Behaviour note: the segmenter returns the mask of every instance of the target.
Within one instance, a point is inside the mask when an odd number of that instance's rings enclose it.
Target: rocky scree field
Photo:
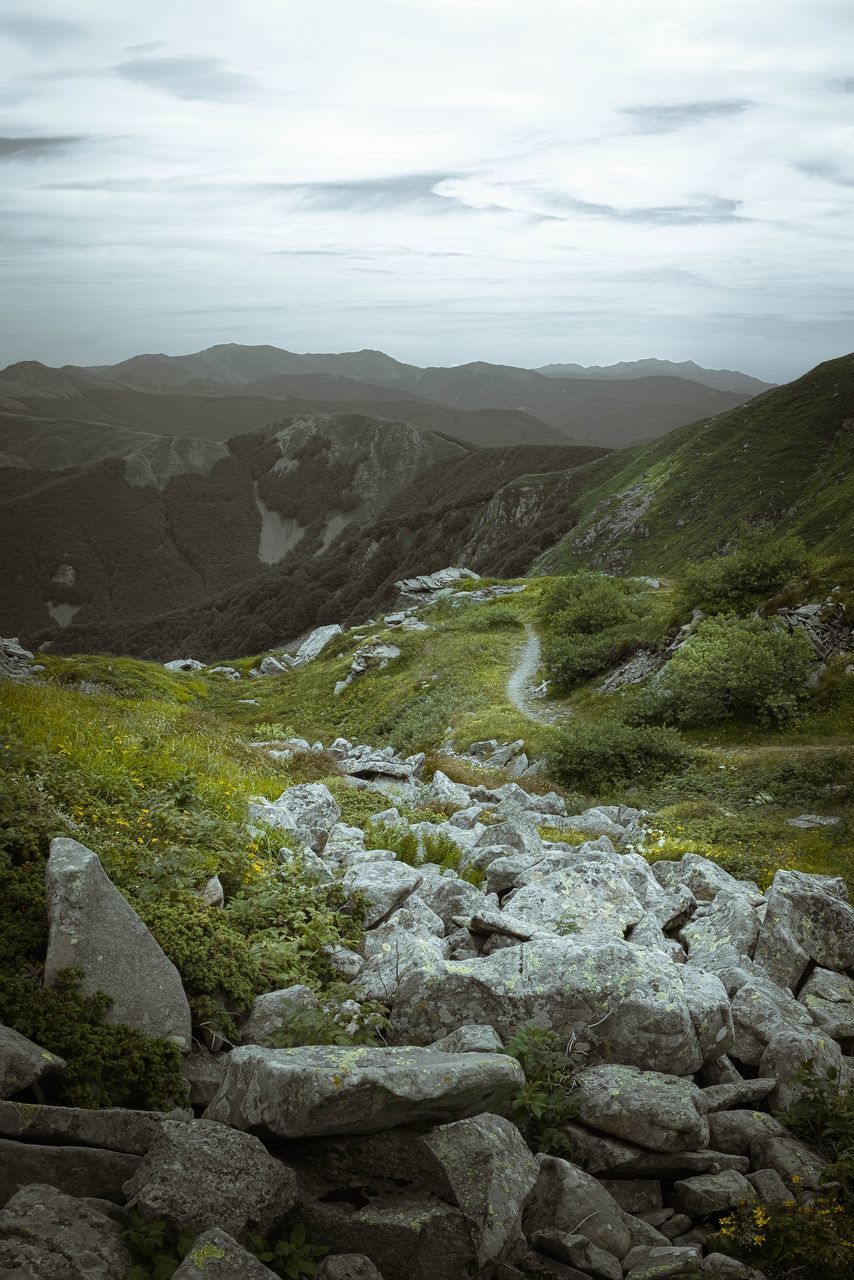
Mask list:
[[[613,579],[590,571],[559,578],[491,580],[457,568],[400,582],[397,609],[347,631],[329,624],[289,648],[211,664],[181,653],[164,665],[126,658],[35,654],[3,641],[0,846],[0,1263],[8,1274],[68,1277],[314,1276],[340,1280],[705,1277],[843,1279],[852,1267],[854,978],[850,785],[850,585],[835,563],[808,558],[801,545],[745,542],[738,553],[688,567],[678,579]],[[521,710],[511,682],[533,634],[542,650]]]

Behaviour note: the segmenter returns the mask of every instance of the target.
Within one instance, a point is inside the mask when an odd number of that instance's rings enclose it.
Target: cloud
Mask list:
[[[666,226],[724,223],[750,220],[739,211],[743,202],[727,198],[700,194],[689,203],[668,205],[618,207],[611,204],[588,201],[555,191],[541,191],[542,198],[554,208],[581,215],[627,223],[643,223]]]
[[[70,135],[60,136],[24,136],[18,137],[0,136],[0,161],[33,157],[64,151],[87,140],[84,136]]]
[[[839,162],[832,160],[817,159],[813,160],[796,162],[795,168],[807,176],[815,177],[839,186],[848,187],[854,187],[854,170],[846,170]]]
[[[253,81],[248,77],[229,70],[223,59],[201,56],[135,57],[124,60],[113,68],[116,74],[129,81],[185,100],[222,101],[240,100],[249,96]]]
[[[39,50],[55,47],[80,38],[85,34],[86,28],[80,24],[69,20],[22,14],[0,16],[0,35],[20,43],[28,44]]]
[[[346,181],[332,181],[286,184],[264,184],[264,188],[272,194],[287,193],[295,195],[300,201],[313,208],[332,211],[381,211],[412,207],[427,211],[446,212],[458,203],[454,197],[443,195],[436,190],[439,185],[461,175],[446,172],[403,174],[382,178],[369,178]]]
[[[634,121],[639,132],[647,134],[662,134],[674,132],[682,128],[743,113],[755,106],[754,102],[744,99],[725,99],[675,103],[666,103],[624,108],[621,113]]]

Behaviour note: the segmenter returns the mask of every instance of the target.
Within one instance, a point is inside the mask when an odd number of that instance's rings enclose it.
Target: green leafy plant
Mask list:
[[[190,1251],[197,1234],[194,1230],[181,1230],[164,1220],[147,1220],[135,1211],[131,1211],[126,1215],[123,1239],[131,1255],[132,1265],[123,1280],[170,1280],[175,1271]]]
[[[316,1275],[319,1261],[329,1252],[329,1247],[310,1243],[304,1226],[300,1224],[293,1227],[289,1235],[270,1239],[254,1234],[248,1237],[247,1243],[256,1256],[276,1274],[286,1280],[305,1280]]]
[[[574,1060],[563,1035],[530,1023],[520,1028],[505,1048],[505,1053],[517,1059],[525,1075],[526,1083],[510,1102],[510,1116],[534,1153],[568,1154],[571,1150],[571,1141],[565,1129],[566,1124],[578,1115],[578,1104],[573,1095],[576,1071],[581,1059],[580,1053]]]

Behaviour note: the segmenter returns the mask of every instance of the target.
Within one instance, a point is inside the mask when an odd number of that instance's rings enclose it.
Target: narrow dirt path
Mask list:
[[[534,681],[540,664],[541,648],[539,637],[531,624],[525,623],[526,639],[516,665],[508,678],[507,689],[508,698],[512,704],[522,715],[539,723],[552,725],[570,716],[572,712],[569,708],[551,705],[544,699],[533,694]]]

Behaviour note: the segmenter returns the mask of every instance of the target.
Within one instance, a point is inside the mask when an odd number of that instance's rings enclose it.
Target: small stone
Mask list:
[[[198,1235],[184,1259],[173,1274],[172,1280],[271,1280],[274,1274],[230,1235],[218,1227],[213,1227]]]

